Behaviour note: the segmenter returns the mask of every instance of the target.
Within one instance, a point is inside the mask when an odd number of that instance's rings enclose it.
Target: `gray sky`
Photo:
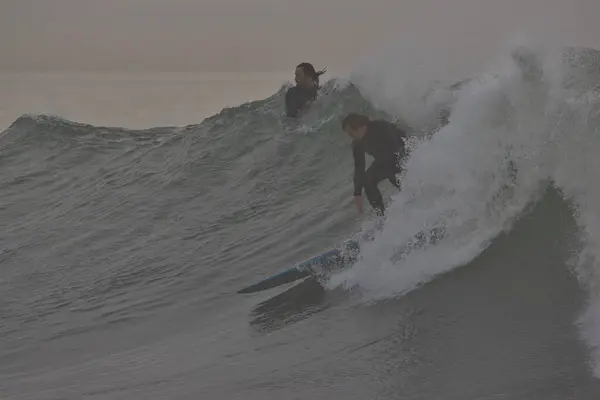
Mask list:
[[[541,35],[550,40],[559,40],[568,44],[600,47],[600,0],[256,0],[0,0],[0,70],[73,70],[222,71],[278,71],[290,69],[300,61],[309,61],[320,67],[342,68],[370,49],[374,49],[388,41],[406,41],[422,52],[435,52],[448,64],[463,62],[467,59],[489,57],[517,31]]]

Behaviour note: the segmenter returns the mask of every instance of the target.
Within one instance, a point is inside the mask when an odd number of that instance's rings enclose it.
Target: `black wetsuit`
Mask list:
[[[368,201],[379,215],[383,215],[384,207],[382,196],[377,186],[379,182],[388,179],[395,187],[400,188],[400,184],[395,175],[401,171],[400,158],[404,156],[406,133],[391,123],[383,120],[369,121],[365,135],[360,139],[353,142],[354,172],[354,196],[360,196],[364,187]],[[375,158],[369,168],[365,171],[365,152]]]
[[[286,111],[287,116],[293,118],[297,117],[302,109],[309,103],[315,100],[317,96],[317,88],[306,89],[298,86],[294,86],[287,91],[285,99]]]

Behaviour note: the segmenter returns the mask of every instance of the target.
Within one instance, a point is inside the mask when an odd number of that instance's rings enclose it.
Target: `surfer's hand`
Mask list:
[[[362,214],[363,212],[363,200],[361,195],[354,197],[356,206],[359,214]]]

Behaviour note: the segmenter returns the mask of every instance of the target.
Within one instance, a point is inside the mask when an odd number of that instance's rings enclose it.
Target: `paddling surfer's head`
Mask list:
[[[370,118],[365,115],[354,113],[349,113],[342,121],[342,129],[354,140],[358,140],[363,137],[367,130],[367,126],[370,122]]]
[[[305,62],[298,65],[295,70],[295,81],[298,86],[308,89],[315,88],[319,88],[319,76],[325,73],[326,69],[320,71],[316,71],[313,65]]]

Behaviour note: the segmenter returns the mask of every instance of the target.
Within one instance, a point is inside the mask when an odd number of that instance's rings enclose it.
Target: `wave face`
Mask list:
[[[358,68],[348,81],[333,80],[325,84],[319,99],[305,116],[292,122],[282,117],[285,86],[268,98],[228,108],[196,125],[136,130],[86,125],[47,115],[23,115],[0,135],[0,382],[9,398],[169,398],[175,386],[181,398],[256,398],[289,396],[290,386],[309,398],[323,381],[364,398],[438,398],[452,390],[456,398],[482,398],[500,393],[522,397],[568,398],[575,386],[581,398],[597,398],[598,389],[581,372],[578,346],[569,341],[571,310],[581,306],[577,326],[592,359],[594,373],[600,378],[600,198],[597,182],[600,168],[600,88],[599,52],[585,49],[549,50],[523,46],[514,48],[497,70],[456,83],[413,76],[390,58],[374,59]],[[350,111],[395,120],[410,132],[410,155],[405,162],[400,193],[382,182],[388,205],[385,221],[358,218],[352,204],[352,159],[349,140],[340,130],[340,119]],[[233,296],[238,289],[325,250],[351,236],[372,232],[374,223],[380,227],[373,241],[363,242],[360,262],[319,285],[309,280],[267,300],[270,291],[251,297]],[[568,277],[578,281],[588,299],[582,307]],[[543,346],[564,347],[569,356],[559,357]],[[506,338],[506,349],[496,351],[500,337]],[[524,352],[538,352],[529,365]],[[487,357],[497,362],[483,366],[479,360]],[[549,392],[549,381],[562,389]],[[506,371],[526,371],[518,378]],[[248,313],[257,297],[261,303]],[[473,385],[454,385],[469,380]]]
[[[2,288],[1,314],[4,320],[0,334],[16,357],[21,349],[31,351],[33,344],[125,323],[131,323],[200,299],[207,311],[221,300],[221,290],[234,291],[266,270],[276,270],[331,245],[339,237],[352,230],[353,222],[347,209],[340,206],[351,186],[352,162],[347,138],[339,131],[339,116],[355,109],[377,113],[352,86],[331,82],[324,86],[321,101],[303,118],[293,122],[282,119],[284,87],[270,98],[227,109],[197,125],[136,130],[92,126],[45,115],[23,115],[0,136],[0,197]]]

